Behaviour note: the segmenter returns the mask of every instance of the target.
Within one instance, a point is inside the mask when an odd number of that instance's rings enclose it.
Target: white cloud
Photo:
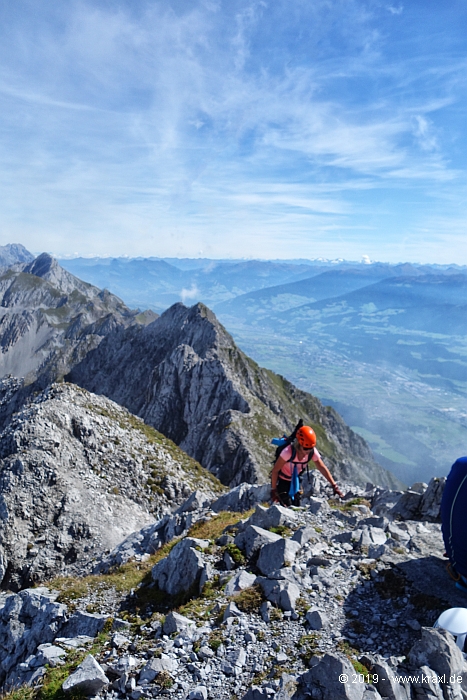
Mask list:
[[[205,0],[97,3],[73,0],[32,14],[11,14],[0,33],[0,94],[4,102],[0,118],[0,185],[5,203],[0,220],[5,235],[18,231],[43,240],[49,248],[69,237],[71,251],[78,235],[84,245],[124,251],[130,239],[136,254],[157,254],[156,247],[196,250],[240,245],[255,251],[268,236],[325,240],[328,246],[343,246],[336,232],[350,240],[348,231],[364,231],[369,212],[373,232],[386,217],[382,207],[375,219],[377,193],[414,190],[413,200],[438,197],[445,182],[452,190],[466,176],[449,151],[451,136],[440,125],[440,115],[453,108],[463,76],[463,61],[455,53],[434,63],[430,46],[423,52],[405,47],[406,55],[388,58],[391,15],[399,15],[404,7],[365,0],[325,0],[269,3],[243,0],[224,3]],[[27,0],[18,0],[18,13]]]

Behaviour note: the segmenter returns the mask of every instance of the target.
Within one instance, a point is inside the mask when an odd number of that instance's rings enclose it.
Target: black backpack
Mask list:
[[[295,440],[297,432],[303,425],[303,419],[300,419],[293,431],[289,436],[284,435],[280,438],[274,438],[271,440],[271,444],[276,445],[275,457],[273,461],[274,465],[284,448],[291,444]],[[306,467],[307,471],[308,480],[310,480],[309,469],[309,462],[312,458],[314,453],[314,447],[309,453],[308,459]],[[287,461],[292,462],[295,460],[296,453],[294,446],[292,446],[292,457]]]

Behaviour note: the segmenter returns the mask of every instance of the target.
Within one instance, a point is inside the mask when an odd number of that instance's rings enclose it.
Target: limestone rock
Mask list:
[[[311,697],[318,697],[322,700],[363,700],[364,684],[360,683],[343,683],[339,681],[339,677],[346,676],[350,679],[355,672],[352,666],[348,660],[335,654],[328,653],[324,655],[320,661],[309,671],[301,676],[301,683],[311,695]]]
[[[56,595],[43,588],[24,590],[17,594],[10,594],[2,597],[0,601],[0,685],[8,684],[15,676],[15,668],[30,655],[34,655],[39,645],[53,641],[65,619],[66,606],[55,601]]]
[[[174,611],[172,611],[166,616],[163,628],[164,630],[164,634],[169,635],[173,634],[177,632],[179,633],[195,626],[195,622],[188,618]]]
[[[262,577],[257,577],[256,582],[260,585],[267,600],[275,605],[285,611],[294,611],[295,609],[296,602],[300,595],[300,589],[295,583],[285,580],[275,580]]]
[[[316,534],[314,528],[305,526],[298,529],[293,535],[291,540],[297,542],[302,546],[308,542],[313,538],[314,534]]]
[[[154,658],[149,661],[140,672],[139,681],[152,682],[162,671],[172,672],[176,671],[178,664],[176,660],[165,654],[161,654],[160,658]]]
[[[433,477],[430,481],[427,488],[423,494],[422,497],[420,509],[420,519],[425,521],[434,522],[440,522],[440,509],[442,497],[446,481],[446,477]]]
[[[328,626],[329,623],[327,615],[322,611],[316,608],[311,608],[306,612],[305,618],[309,625],[310,629],[315,631],[320,630]]]
[[[72,638],[84,635],[90,637],[95,637],[103,628],[108,618],[108,616],[104,614],[93,614],[81,611],[78,611],[70,617],[68,621],[61,630],[61,636],[65,638]]]
[[[82,693],[86,695],[94,695],[100,691],[109,681],[102,669],[92,655],[88,655],[82,663],[78,666],[77,670],[66,679],[62,686],[63,690],[67,692]]]
[[[282,506],[274,504],[267,508],[261,505],[257,505],[254,513],[250,517],[248,521],[251,525],[255,525],[267,530],[273,527],[277,527],[283,525],[290,526],[297,520],[294,512]]]
[[[43,391],[31,403],[16,414],[0,437],[0,573],[3,587],[15,590],[59,574],[88,572],[96,558],[107,550],[111,550],[128,535],[151,523],[171,507],[183,502],[193,487],[215,484],[210,474],[204,480],[199,466],[164,438],[116,404],[72,385],[59,384]],[[189,514],[171,517],[187,520]],[[159,493],[152,488],[157,482]]]
[[[416,667],[427,666],[432,669],[438,674],[447,677],[461,675],[465,680],[464,690],[467,690],[467,663],[461,651],[457,646],[453,636],[448,632],[440,628],[435,629],[423,627],[421,631],[421,640],[414,645],[410,651],[409,656],[410,663]]]
[[[393,507],[390,512],[393,517],[397,517],[404,520],[415,520],[419,512],[423,496],[421,494],[409,491],[404,492]]]
[[[289,566],[294,563],[295,557],[301,545],[298,542],[283,538],[280,538],[274,542],[262,546],[257,563],[258,568],[263,574],[267,575],[284,566]]]
[[[232,577],[228,582],[225,588],[225,596],[231,596],[237,594],[253,585],[256,579],[256,575],[247,572],[243,570],[241,570]]]
[[[166,592],[170,595],[176,595],[181,592],[187,592],[194,586],[199,583],[200,577],[205,565],[202,555],[199,549],[203,549],[209,545],[208,541],[195,538],[185,538],[175,545],[168,556],[157,563],[152,570],[152,578],[158,585],[160,589]]]
[[[248,524],[243,531],[238,534],[235,539],[235,544],[244,551],[247,557],[250,557],[267,544],[270,544],[282,539],[279,535],[263,529],[263,528]]]

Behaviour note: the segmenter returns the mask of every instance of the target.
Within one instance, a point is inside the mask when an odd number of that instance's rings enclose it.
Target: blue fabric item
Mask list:
[[[460,580],[456,582],[455,586],[460,590],[465,593],[467,593],[467,582],[465,578],[465,577],[462,576]]]
[[[298,469],[296,464],[294,464],[294,467],[291,481],[290,485],[289,494],[293,499],[298,492],[299,492],[300,488]]]
[[[287,444],[287,438],[288,437],[284,436],[281,438],[274,438],[271,440],[271,444],[278,446],[282,446]]]
[[[467,577],[467,457],[460,457],[453,465],[446,481],[440,508],[443,539],[447,555],[454,570],[463,577]]]

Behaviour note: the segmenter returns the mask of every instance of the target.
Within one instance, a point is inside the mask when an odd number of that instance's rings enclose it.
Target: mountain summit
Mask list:
[[[11,374],[17,377],[24,377],[27,384],[40,379],[42,387],[64,374],[113,328],[137,322],[138,312],[131,310],[117,297],[80,280],[62,268],[53,257],[44,252],[34,260],[6,270],[0,277],[0,376]]]
[[[271,438],[290,431],[300,417],[312,424],[318,434],[318,447],[336,477],[362,484],[371,481],[384,485],[395,485],[395,480],[375,463],[364,440],[348,428],[333,409],[324,407],[315,397],[298,389],[282,377],[260,367],[237,347],[234,341],[210,310],[201,303],[189,308],[179,303],[174,305],[149,325],[115,329],[71,371],[67,378],[93,392],[102,393],[123,406],[169,437],[227,485],[266,480],[271,468]]]

